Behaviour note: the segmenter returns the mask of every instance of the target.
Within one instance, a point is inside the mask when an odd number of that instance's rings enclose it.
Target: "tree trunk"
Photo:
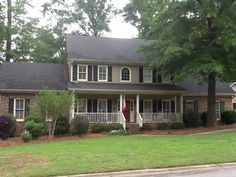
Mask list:
[[[54,134],[57,120],[56,119],[53,123],[51,135],[52,140],[54,138]]]
[[[11,35],[12,31],[11,33],[12,19],[12,4],[11,0],[7,0],[7,34],[6,49],[6,62],[10,62],[11,56],[12,58],[11,51],[11,45],[12,41],[11,37],[12,33]]]
[[[215,106],[216,98],[215,88],[216,86],[215,82],[216,78],[215,73],[210,73],[208,76],[208,90],[207,107],[207,118],[206,127],[214,127],[216,124]]]

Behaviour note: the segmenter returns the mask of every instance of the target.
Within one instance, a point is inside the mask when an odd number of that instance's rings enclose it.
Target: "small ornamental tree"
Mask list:
[[[53,91],[49,90],[43,90],[38,94],[37,99],[42,114],[44,118],[45,116],[46,121],[49,121],[48,129],[49,133],[49,138],[53,138],[57,121],[58,120],[60,116],[64,116],[68,115],[70,107],[72,104],[72,93],[66,91],[60,92]]]

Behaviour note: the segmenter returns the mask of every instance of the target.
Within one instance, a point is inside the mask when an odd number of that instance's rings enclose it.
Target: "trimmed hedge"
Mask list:
[[[72,135],[83,135],[87,133],[89,129],[89,122],[86,116],[80,115],[76,116],[71,122],[71,124],[70,131]]]
[[[187,112],[183,114],[183,122],[186,128],[187,127],[199,127],[200,125],[200,115],[199,113],[191,112]]]
[[[10,137],[13,137],[15,135],[16,129],[16,122],[15,118],[11,115],[5,114],[7,115],[1,115],[0,118],[0,138],[5,140],[6,139]]]
[[[56,123],[55,132],[56,135],[61,135],[68,134],[70,129],[69,119],[66,117],[63,116],[59,117]]]
[[[180,129],[184,129],[185,127],[183,123],[179,122],[175,122],[171,124],[171,129],[179,130]]]
[[[33,115],[29,115],[31,116],[27,116],[24,121],[25,122],[32,121],[36,123],[44,123],[45,121],[41,116]]]
[[[123,130],[123,126],[121,124],[115,123],[109,124],[101,123],[97,123],[92,125],[91,126],[91,132],[93,133],[97,133],[110,132],[114,130]]]
[[[43,123],[37,123],[32,120],[28,120],[30,121],[26,121],[24,127],[25,130],[29,131],[29,132],[32,136],[33,139],[37,139],[39,137],[43,135],[44,131],[44,127]]]
[[[236,123],[236,110],[229,110],[231,111],[226,111],[222,113],[221,120],[223,123],[227,124],[231,124]]]
[[[158,123],[157,125],[157,129],[160,130],[167,130],[171,129],[171,127],[170,123]]]

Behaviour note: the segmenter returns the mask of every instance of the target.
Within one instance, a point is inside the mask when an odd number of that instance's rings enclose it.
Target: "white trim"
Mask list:
[[[131,74],[131,68],[127,66],[125,66],[121,68],[120,71],[120,82],[131,82],[131,76],[132,72]],[[129,71],[129,80],[122,80],[122,70],[125,69],[126,67]]]
[[[153,83],[153,68],[151,67],[143,67],[143,83]],[[147,69],[151,70],[151,81],[145,81],[144,78],[145,78],[144,75],[144,70]]]
[[[23,121],[24,121],[25,115],[25,99],[23,98],[14,98],[13,112],[13,116],[16,117],[16,104],[16,100],[23,100],[23,119],[18,119],[16,118],[16,119],[18,122]]]
[[[171,113],[171,100],[169,99],[164,99],[166,100],[162,100],[162,112],[164,112],[163,103],[164,101],[169,102],[169,112],[166,113]]]
[[[98,81],[101,82],[108,82],[108,66],[106,65],[98,65],[97,75],[98,77]],[[106,69],[106,79],[104,80],[100,80],[99,77],[99,67],[105,67]]]
[[[151,110],[150,108],[151,112],[150,113],[153,113],[153,100],[143,100],[143,113],[147,113],[149,112],[145,112],[145,108],[144,110],[145,106],[145,102],[151,102]]]
[[[99,112],[99,101],[106,101],[106,112],[105,113],[109,112],[108,111],[108,107],[107,109],[108,105],[108,103],[107,99],[97,99],[97,113],[102,113],[104,112]]]
[[[82,64],[78,64],[77,67],[77,81],[88,81],[88,65]],[[79,70],[80,65],[81,66],[85,66],[86,68],[86,78],[84,79],[79,79],[79,73],[80,75]]]

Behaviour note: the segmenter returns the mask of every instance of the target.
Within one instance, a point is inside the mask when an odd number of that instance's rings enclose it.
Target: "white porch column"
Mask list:
[[[123,95],[121,93],[120,98],[120,111],[122,114],[123,106]]]
[[[72,96],[72,103],[70,109],[70,117],[69,122],[71,122],[71,121],[74,117],[74,108],[75,104],[74,106],[75,102],[75,94],[73,89]]]
[[[180,99],[180,113],[183,113],[183,96],[181,94]]]
[[[136,95],[136,112],[139,113],[139,106],[140,96],[138,95]]]

